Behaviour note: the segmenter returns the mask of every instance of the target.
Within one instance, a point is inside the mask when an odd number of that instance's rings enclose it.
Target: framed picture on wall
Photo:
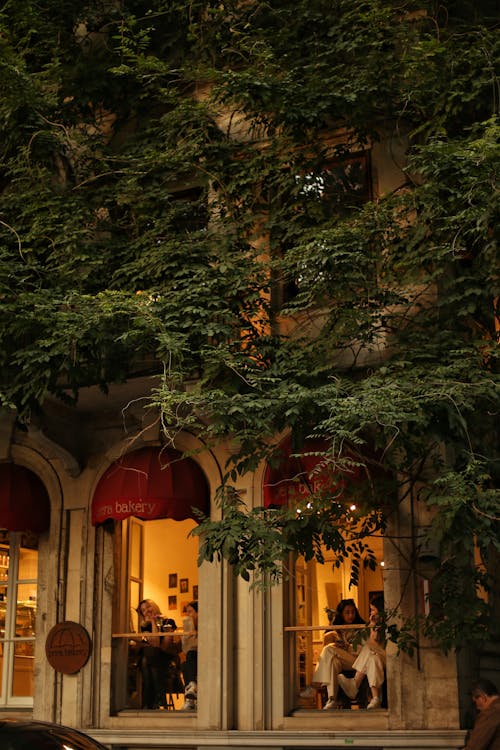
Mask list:
[[[169,576],[168,580],[168,584],[169,588],[177,588],[177,586],[178,578],[176,573],[170,573]]]
[[[184,578],[180,579],[179,584],[180,593],[187,593],[189,589],[189,582],[187,578]]]
[[[169,610],[176,610],[177,608],[177,596],[175,595],[169,595],[168,598],[168,606]]]
[[[194,600],[198,600],[198,585],[193,585],[192,589],[193,599]]]
[[[188,606],[190,602],[188,600],[181,602],[181,603],[180,607],[182,615],[186,615],[187,606]]]

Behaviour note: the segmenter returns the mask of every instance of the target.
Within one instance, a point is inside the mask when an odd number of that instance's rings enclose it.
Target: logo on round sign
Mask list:
[[[48,633],[45,648],[48,662],[55,670],[64,674],[73,674],[77,672],[86,664],[91,652],[91,639],[85,628],[77,622],[65,621],[55,625]]]

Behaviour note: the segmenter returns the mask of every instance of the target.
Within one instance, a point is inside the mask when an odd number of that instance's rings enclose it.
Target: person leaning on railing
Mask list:
[[[335,626],[361,625],[366,623],[361,617],[353,599],[342,599],[335,610],[332,620],[332,629],[325,633],[322,649],[317,666],[312,678],[312,683],[301,693],[301,697],[308,697],[312,695],[314,690],[322,686],[326,686],[328,698],[323,710],[330,710],[341,706],[337,703],[337,696],[339,685],[339,674],[346,669],[351,669],[356,658],[356,647],[355,643],[356,637],[359,633],[359,628],[347,629],[348,628],[335,629]]]
[[[352,666],[355,671],[355,675],[352,679],[340,674],[339,679],[340,686],[349,698],[354,699],[366,675],[372,696],[367,709],[381,708],[381,689],[385,679],[385,669],[386,659],[383,623],[383,616],[384,602],[382,597],[376,597],[370,603],[370,635],[368,640],[361,649]]]

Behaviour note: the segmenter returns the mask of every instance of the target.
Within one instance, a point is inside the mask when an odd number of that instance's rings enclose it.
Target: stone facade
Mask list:
[[[234,578],[225,564],[204,564],[199,571],[200,611],[205,613],[199,636],[199,698],[196,716],[180,712],[148,712],[146,721],[142,711],[113,712],[110,697],[113,674],[113,601],[119,571],[115,569],[113,534],[107,529],[90,525],[90,514],[93,492],[105,469],[128,448],[158,443],[159,432],[150,425],[145,431],[138,413],[136,431],[124,437],[120,414],[126,404],[116,392],[112,396],[113,406],[105,414],[59,412],[56,426],[46,423],[22,433],[4,421],[2,455],[34,471],[47,487],[52,507],[50,532],[40,538],[37,637],[33,717],[80,727],[111,747],[254,747],[269,748],[345,746],[351,744],[364,748],[409,747],[460,748],[464,734],[459,728],[459,715],[456,658],[442,655],[428,645],[422,643],[417,656],[397,655],[389,645],[387,675],[389,709],[374,712],[360,711],[326,712],[304,709],[290,711],[287,706],[287,674],[284,626],[284,585],[264,594],[252,591],[244,581]],[[87,665],[75,675],[57,674],[48,663],[43,648],[51,626],[66,619],[84,625],[92,639],[92,655]],[[388,602],[401,596],[406,573],[400,554],[388,549],[385,554],[384,588]],[[197,458],[214,493],[227,454],[222,446],[218,452],[200,453]],[[247,504],[261,504],[262,475],[247,475],[241,490]],[[178,447],[182,450],[196,447],[194,436],[179,434]],[[46,436],[51,430],[63,436],[65,418],[67,439],[65,447]],[[72,428],[75,417],[83,426],[79,437]],[[78,461],[72,452],[76,440],[79,448]],[[398,522],[404,526],[404,509]]]

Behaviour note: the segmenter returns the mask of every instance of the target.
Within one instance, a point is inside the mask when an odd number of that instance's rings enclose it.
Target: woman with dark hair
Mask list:
[[[345,669],[351,669],[356,657],[356,648],[353,642],[359,632],[359,628],[347,629],[348,628],[335,629],[335,626],[361,625],[366,623],[361,617],[353,599],[343,599],[339,602],[332,619],[332,630],[327,631],[324,638],[324,645],[318,661],[317,667],[313,676],[312,686],[327,686],[328,699],[323,710],[334,709],[338,707],[337,696],[339,684],[338,676]]]
[[[182,650],[186,657],[182,668],[185,685],[185,702],[182,710],[189,711],[196,710],[197,698],[197,647],[198,643],[197,639],[198,629],[198,601],[191,601],[186,607],[186,615],[183,620]]]
[[[342,689],[350,699],[354,699],[357,694],[363,680],[366,675],[372,696],[367,709],[381,708],[381,688],[385,679],[385,665],[386,661],[385,644],[383,629],[383,614],[384,604],[383,597],[376,597],[370,603],[370,613],[369,624],[371,629],[369,639],[363,646],[352,666],[355,671],[355,678],[348,678],[344,675],[339,675],[339,682]]]
[[[163,617],[158,605],[152,599],[144,599],[139,604],[137,609],[140,619],[140,629],[143,635],[140,647],[137,656],[137,666],[142,676],[142,707],[150,709],[164,708],[166,704],[166,692],[183,692],[183,686],[180,676],[179,655],[181,645],[179,636],[172,635],[177,627],[173,619]]]

